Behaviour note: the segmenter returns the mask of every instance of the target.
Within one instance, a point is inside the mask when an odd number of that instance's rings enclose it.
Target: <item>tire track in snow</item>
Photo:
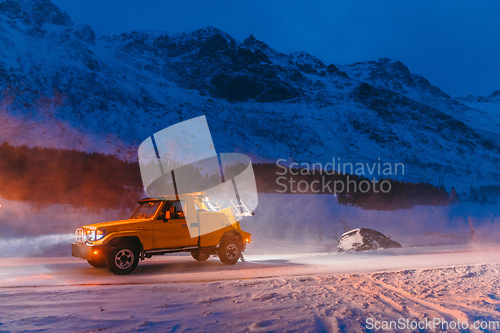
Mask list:
[[[386,316],[394,316],[393,319],[386,317],[387,320],[395,320],[401,317],[417,317],[421,312],[409,308],[401,305],[390,297],[385,295],[388,291],[375,284],[366,276],[352,277],[346,289],[341,290],[341,294],[348,297],[342,304],[346,306],[349,311],[355,311],[352,315],[362,316],[362,318],[375,318],[380,312],[373,311],[374,308],[380,310],[382,306],[390,313],[384,312]],[[333,332],[344,331],[365,331],[364,322],[349,320],[345,321],[345,317],[340,309],[335,307],[333,315],[324,313],[329,319],[330,325],[333,329]],[[322,285],[321,289],[328,293],[330,298],[339,296],[339,291],[336,286],[328,285]],[[350,304],[353,295],[361,296],[363,300],[355,300],[354,304]],[[404,298],[397,294],[403,301]],[[331,321],[331,318],[335,318],[335,321]]]
[[[465,321],[468,322],[469,318],[465,313],[458,310],[450,309],[440,305],[419,298],[407,292],[400,288],[387,284],[383,282],[372,282],[377,285],[381,288],[388,290],[400,295],[404,298],[409,300],[422,306],[435,311],[439,313],[448,315],[459,320],[463,322]]]
[[[385,305],[389,308],[391,308],[396,311],[403,316],[412,316],[414,317],[418,314],[414,310],[405,306],[401,305],[383,293],[383,289],[379,287],[380,291],[371,291],[364,288],[359,285],[357,287],[357,291],[361,291],[368,295],[371,295],[372,298],[376,299]],[[377,286],[372,283],[371,286]]]

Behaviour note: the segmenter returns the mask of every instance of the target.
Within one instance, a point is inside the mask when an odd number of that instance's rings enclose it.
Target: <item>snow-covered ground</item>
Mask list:
[[[260,194],[255,217],[242,220],[242,228],[252,233],[252,240],[245,253],[245,261],[232,266],[223,265],[216,257],[204,262],[197,262],[188,255],[167,255],[141,261],[135,272],[127,276],[115,276],[106,269],[92,268],[83,260],[69,256],[73,229],[86,223],[123,218],[128,212],[113,210],[90,211],[62,205],[37,207],[21,202],[0,200],[0,331],[122,332],[135,331],[247,332],[290,331],[334,332],[385,331],[375,329],[371,324],[402,320],[409,325],[427,320],[465,321],[470,325],[500,321],[500,285],[498,280],[500,268],[499,207],[494,205],[477,205],[466,203],[445,207],[422,207],[393,211],[371,211],[339,205],[333,196]],[[337,239],[345,228],[354,229],[360,227],[372,228],[391,235],[403,248],[351,253],[336,253]],[[474,227],[474,236],[470,233],[469,216]],[[389,331],[404,331],[400,326]],[[500,331],[495,328],[482,331]]]
[[[89,152],[96,152],[113,155],[117,156],[125,160],[137,160],[136,150],[115,136],[111,135],[104,136],[100,135],[90,135],[58,119],[51,117],[36,119],[22,118],[16,117],[8,112],[0,104],[0,142],[8,142],[17,146],[25,145],[29,147],[39,146],[43,147],[59,149],[72,149]]]
[[[141,262],[135,273],[128,276],[114,276],[105,269],[91,268],[85,261],[74,258],[58,258],[0,259],[0,298],[0,329],[8,331],[123,332],[133,331],[170,332],[267,332],[271,331],[320,332],[366,332],[375,321],[410,321],[441,320],[466,322],[470,325],[479,320],[486,323],[500,320],[500,247],[451,246],[384,250],[361,253],[324,253],[293,255],[248,255],[245,262],[227,267],[214,258],[202,263],[180,256],[164,256]]]

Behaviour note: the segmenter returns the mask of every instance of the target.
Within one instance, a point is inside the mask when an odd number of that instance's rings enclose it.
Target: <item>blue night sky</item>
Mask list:
[[[344,64],[387,57],[400,60],[407,65],[412,72],[424,76],[433,84],[452,96],[487,95],[500,88],[500,2],[483,0],[473,1],[292,1],[261,1],[251,0],[225,1],[212,1],[106,0],[52,0],[55,4],[67,12],[76,23],[88,23],[99,36],[144,29],[162,30],[171,33],[194,30],[208,25],[215,26],[241,41],[251,34],[281,52],[305,51],[319,58],[325,63]]]

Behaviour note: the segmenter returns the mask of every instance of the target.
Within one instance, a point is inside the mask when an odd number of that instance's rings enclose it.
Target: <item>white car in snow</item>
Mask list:
[[[350,251],[375,250],[379,248],[402,248],[401,244],[390,239],[390,236],[386,236],[379,232],[371,229],[363,228],[359,228],[346,232],[339,238],[338,243],[338,252]]]

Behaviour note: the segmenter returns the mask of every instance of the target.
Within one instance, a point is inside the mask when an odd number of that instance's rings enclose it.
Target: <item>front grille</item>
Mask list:
[[[82,244],[84,243],[83,236],[83,229],[81,228],[77,228],[75,232],[75,243],[79,243]]]

